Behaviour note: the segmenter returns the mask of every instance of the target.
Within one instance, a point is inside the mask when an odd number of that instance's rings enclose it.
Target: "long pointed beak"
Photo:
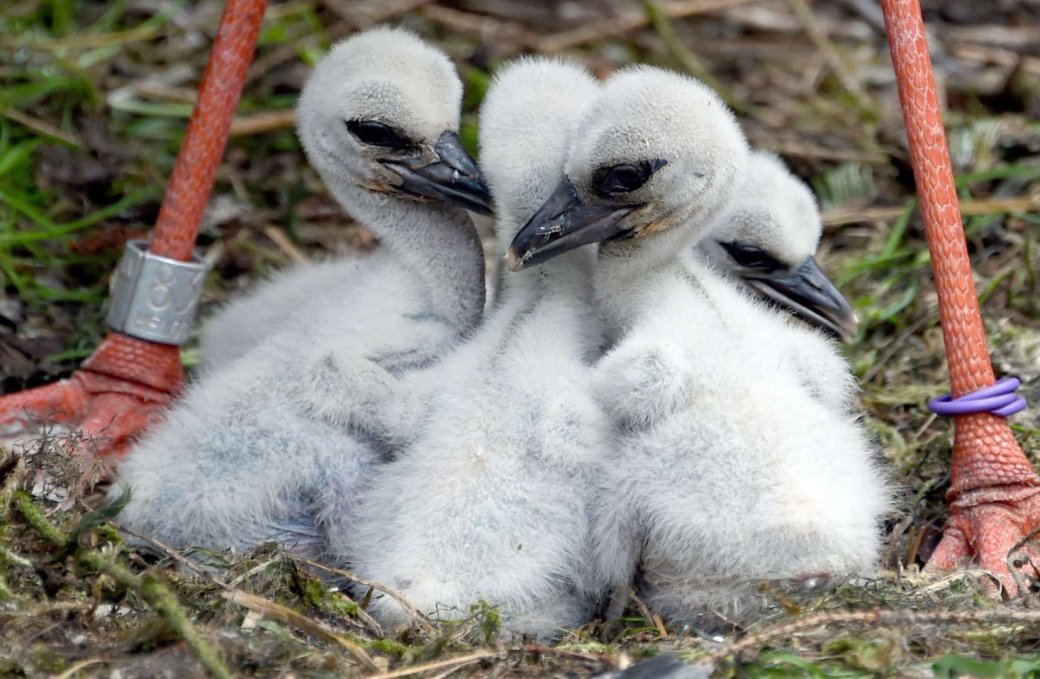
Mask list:
[[[791,312],[809,324],[831,332],[845,343],[851,343],[858,331],[858,318],[847,301],[829,279],[813,257],[809,257],[802,266],[792,273],[761,273],[742,271],[740,275],[759,293],[779,306]]]
[[[566,177],[549,198],[516,235],[506,254],[506,263],[513,272],[544,262],[554,257],[584,245],[603,241],[627,232],[627,228],[621,226],[620,221],[633,210],[635,206],[621,206],[606,204],[583,204],[573,184]]]
[[[392,188],[397,191],[419,197],[450,201],[479,214],[493,215],[490,191],[476,162],[463,147],[457,133],[453,131],[444,131],[432,148],[438,159],[431,163],[419,156],[401,161],[384,161],[385,165],[401,178],[402,183]]]

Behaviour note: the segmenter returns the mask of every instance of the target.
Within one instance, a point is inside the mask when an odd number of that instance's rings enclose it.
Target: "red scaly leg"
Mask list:
[[[71,425],[79,425],[85,437],[96,437],[99,452],[120,454],[131,440],[153,421],[180,391],[184,380],[178,348],[112,332],[71,378],[56,384],[0,397],[0,432],[26,427],[35,422],[56,421]],[[267,0],[228,0],[201,84],[199,96],[161,208],[148,252],[184,262],[190,258],[197,231],[226,145],[229,129],[252,59]]]
[[[958,399],[995,383],[970,265],[921,12],[918,0],[881,0],[917,184],[936,285],[953,397]],[[1012,597],[1018,592],[1015,580],[1006,563],[1010,550],[1040,524],[1040,481],[1016,441],[1006,419],[986,413],[956,416],[951,468],[951,486],[947,495],[951,513],[943,537],[927,567],[933,571],[960,567],[970,556],[984,569],[994,574]],[[1020,566],[1021,572],[1037,575],[1034,568],[1026,563]],[[1030,547],[1025,554],[1032,556],[1037,552]]]

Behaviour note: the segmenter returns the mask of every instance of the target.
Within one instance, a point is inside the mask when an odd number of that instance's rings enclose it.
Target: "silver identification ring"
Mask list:
[[[184,344],[190,336],[203,287],[208,266],[194,254],[191,262],[184,262],[148,253],[146,240],[132,240],[127,242],[124,254],[110,282],[111,306],[106,318],[108,325],[121,333],[153,342],[174,345]]]

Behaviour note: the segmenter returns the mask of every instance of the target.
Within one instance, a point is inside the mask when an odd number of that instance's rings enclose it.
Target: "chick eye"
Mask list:
[[[414,145],[411,141],[399,131],[385,124],[374,121],[358,120],[348,120],[346,124],[348,131],[364,144],[381,147],[396,149],[403,149]]]
[[[632,192],[644,185],[653,173],[665,165],[667,161],[659,160],[651,160],[633,164],[622,164],[598,169],[593,176],[593,187],[600,193],[606,195],[620,194]]]
[[[737,264],[745,268],[754,269],[769,272],[784,268],[783,264],[765,251],[758,247],[734,242],[722,242],[722,246]]]

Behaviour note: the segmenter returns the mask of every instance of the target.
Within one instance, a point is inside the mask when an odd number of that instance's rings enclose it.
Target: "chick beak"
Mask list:
[[[584,245],[599,242],[628,233],[630,229],[622,226],[621,221],[636,207],[607,204],[583,204],[573,184],[566,177],[549,198],[516,235],[506,254],[506,263],[513,272],[544,262],[554,257]]]
[[[393,187],[395,191],[422,198],[450,201],[479,214],[492,215],[491,195],[477,164],[464,148],[457,133],[449,130],[442,133],[432,148],[436,160],[432,162],[421,154],[402,159],[382,161],[386,166],[401,178],[401,183]]]
[[[759,293],[779,306],[791,312],[809,324],[823,329],[835,335],[844,343],[851,343],[857,334],[858,318],[847,301],[829,279],[813,257],[809,257],[795,272],[764,273],[751,271],[741,271],[741,276]]]

